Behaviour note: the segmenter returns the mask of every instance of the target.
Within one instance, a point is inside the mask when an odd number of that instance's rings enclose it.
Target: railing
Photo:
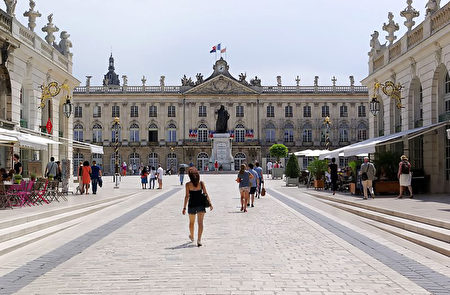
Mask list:
[[[48,45],[44,43],[41,43],[41,52],[45,55],[50,58],[52,58],[52,56],[53,48]]]
[[[445,112],[447,113],[440,114],[438,120],[439,122],[443,122],[449,120],[450,120],[450,112]]]
[[[389,50],[389,57],[390,61],[396,58],[396,57],[400,56],[401,52],[401,44],[402,43],[398,42],[396,44],[392,46]]]
[[[379,57],[375,60],[374,59],[373,65],[373,69],[376,70],[383,66],[384,64],[384,55],[382,55]]]
[[[415,121],[414,122],[414,128],[423,127],[423,119],[419,119]]]
[[[449,2],[432,16],[431,19],[431,27],[432,33],[433,33],[441,28],[450,22],[450,2]]]
[[[20,27],[19,32],[20,35],[22,40],[23,41],[27,43],[32,46],[34,45],[34,35],[28,30],[23,27]]]
[[[415,28],[412,32],[408,34],[407,39],[408,37],[407,42],[408,48],[410,48],[417,44],[418,43],[423,40],[423,24],[421,24]]]
[[[7,14],[7,13],[2,10],[0,10],[0,28],[1,28],[11,33],[12,31],[12,17]]]
[[[81,86],[74,89],[74,93],[181,93],[180,86],[167,86],[163,87],[163,91],[160,86],[121,86],[117,87],[99,86],[85,87],[87,86]]]

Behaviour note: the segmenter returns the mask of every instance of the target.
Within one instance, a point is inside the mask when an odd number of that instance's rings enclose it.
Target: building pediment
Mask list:
[[[185,94],[211,94],[234,95],[241,95],[260,94],[253,89],[234,80],[224,75],[219,75],[198,85],[192,88],[185,92]]]

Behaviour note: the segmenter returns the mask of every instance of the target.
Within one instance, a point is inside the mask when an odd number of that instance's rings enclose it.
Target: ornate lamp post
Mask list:
[[[119,188],[119,184],[120,180],[119,181],[120,176],[119,171],[119,140],[120,124],[120,120],[117,116],[114,119],[113,129],[115,133],[115,139],[114,137],[115,143],[115,171],[114,178],[115,184],[114,188],[117,189]]]
[[[330,118],[328,117],[330,116],[326,116],[324,120],[324,124],[326,125],[326,136],[325,141],[326,145],[326,149],[329,149],[330,144],[331,142],[330,143],[329,133],[331,122]]]
[[[383,83],[376,82],[374,85],[374,96],[378,96],[380,88],[385,95],[391,98],[396,100],[396,107],[399,109],[403,108],[403,106],[401,102],[401,90],[403,87],[399,84],[395,84],[394,82],[390,81],[386,81],[383,85]]]
[[[66,117],[69,118],[73,112],[73,105],[72,103],[69,95],[66,96],[66,101],[63,105],[63,111]]]
[[[380,103],[377,97],[376,93],[375,92],[370,103],[369,104],[369,108],[371,113],[375,116],[379,113],[380,109]]]

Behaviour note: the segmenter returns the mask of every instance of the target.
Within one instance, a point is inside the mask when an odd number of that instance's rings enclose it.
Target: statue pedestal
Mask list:
[[[219,167],[222,166],[223,171],[234,171],[234,159],[231,152],[232,150],[232,144],[231,140],[229,133],[217,133],[213,135],[212,144],[213,145],[212,152],[210,159],[213,168],[216,160],[218,161]]]

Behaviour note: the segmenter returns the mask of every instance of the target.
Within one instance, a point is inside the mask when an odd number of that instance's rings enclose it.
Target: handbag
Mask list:
[[[362,180],[364,181],[368,180],[368,177],[367,172],[362,172],[361,177]]]
[[[261,190],[261,196],[265,196],[266,192],[265,188],[263,187]]]
[[[99,187],[102,187],[103,183],[102,179],[100,176],[98,179],[98,183]]]
[[[201,193],[203,200],[203,204],[205,208],[207,208],[211,206],[211,205],[208,198],[207,194],[204,193],[203,183],[201,183],[202,191],[202,195]]]

